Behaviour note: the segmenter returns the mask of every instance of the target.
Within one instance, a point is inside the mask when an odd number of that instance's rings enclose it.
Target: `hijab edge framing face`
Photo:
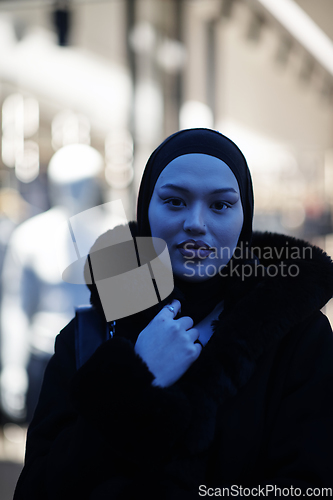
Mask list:
[[[200,128],[182,130],[170,136],[155,149],[147,163],[141,181],[138,198],[137,213],[139,236],[151,236],[149,217],[149,210],[156,184],[163,170],[175,160],[188,155],[198,153],[212,158],[208,162],[208,169],[214,157],[221,161],[221,166],[226,165],[230,170],[237,182],[239,189],[241,205],[243,209],[243,223],[237,243],[246,246],[251,244],[253,209],[253,194],[251,176],[245,158],[237,146],[228,138],[219,132],[209,129]],[[177,161],[186,167],[186,163]],[[159,236],[156,232],[153,236]],[[220,164],[215,161],[215,165]]]

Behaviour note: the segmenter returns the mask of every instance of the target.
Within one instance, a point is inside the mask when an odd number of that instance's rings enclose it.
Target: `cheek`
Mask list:
[[[156,206],[156,202],[155,204],[153,199],[152,198],[148,211],[148,219],[151,231],[151,235],[154,236],[158,237],[159,227],[159,223],[158,223],[160,219],[157,213]]]
[[[230,232],[231,237],[237,241],[238,241],[240,234],[242,230],[244,218],[243,216],[243,212],[241,207],[235,212],[234,216],[231,221]]]
[[[235,240],[237,244],[237,242],[242,229],[243,223],[243,212],[238,212],[227,218],[222,221],[219,225],[215,227],[215,232],[218,236],[219,242],[224,245],[229,243],[232,244]]]
[[[154,203],[154,199],[149,206],[148,214],[148,218],[151,230],[151,235],[153,236],[160,237],[166,239],[167,233],[171,231],[169,229],[170,223],[170,217],[167,217],[165,213],[161,208],[161,207],[158,203]]]

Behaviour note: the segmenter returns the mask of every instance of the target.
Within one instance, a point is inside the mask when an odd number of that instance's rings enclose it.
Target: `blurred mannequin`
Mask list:
[[[31,207],[21,196],[16,190],[8,188],[2,188],[0,191],[0,277],[2,273],[3,264],[8,245],[11,235],[16,227],[30,216],[31,216]],[[0,279],[0,302],[1,304],[2,290],[2,282]],[[0,408],[0,413],[1,423],[3,420],[1,413],[1,406]],[[0,340],[1,338],[1,321],[0,323]],[[0,370],[1,368],[1,357],[0,359]],[[1,344],[0,346],[0,353],[1,351]]]
[[[16,227],[30,216],[30,206],[21,196],[16,190],[8,188],[2,188],[0,191],[0,274],[1,276],[4,258],[10,237]],[[0,299],[2,294],[1,291],[1,280],[0,283]]]
[[[1,404],[4,414],[14,421],[30,421],[36,405],[45,367],[53,353],[55,337],[73,316],[76,305],[89,304],[89,292],[84,284],[72,284],[63,282],[58,264],[58,253],[62,254],[61,260],[66,262],[66,254],[71,252],[67,239],[62,231],[56,238],[58,228],[76,214],[101,204],[101,188],[98,181],[98,176],[103,166],[103,159],[97,151],[86,145],[69,145],[61,149],[52,157],[48,171],[52,208],[26,221],[15,230],[11,238],[5,258],[3,273],[3,295],[1,307],[2,334],[1,345],[2,368],[0,381],[1,385]],[[86,224],[80,233],[85,240],[87,249],[93,244],[96,232],[103,232],[109,223],[102,207],[98,207],[101,216]]]

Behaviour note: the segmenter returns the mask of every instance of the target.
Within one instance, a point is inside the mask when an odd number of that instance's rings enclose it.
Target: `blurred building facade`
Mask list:
[[[135,199],[143,168],[151,151],[164,137],[180,128],[202,126],[218,129],[239,144],[248,160],[254,181],[256,203],[255,228],[289,233],[315,241],[332,253],[333,157],[333,28],[329,20],[333,18],[332,0],[281,0],[274,2],[267,0],[69,0],[57,1],[10,0],[0,2],[0,103],[2,107],[1,130],[0,188],[17,190],[37,213],[50,207],[46,181],[47,164],[56,150],[69,143],[90,144],[103,155],[105,165],[102,177],[106,201],[122,199],[128,220],[135,216]]]

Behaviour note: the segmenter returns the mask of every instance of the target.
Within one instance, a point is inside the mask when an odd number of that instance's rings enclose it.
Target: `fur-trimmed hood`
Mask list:
[[[218,320],[214,322],[214,333],[197,360],[177,383],[191,401],[192,413],[191,425],[184,437],[184,445],[192,454],[205,450],[213,440],[215,429],[216,412],[220,404],[236,394],[249,380],[255,371],[259,359],[269,350],[271,345],[283,339],[288,332],[318,311],[329,301],[333,294],[333,264],[329,256],[319,248],[301,240],[280,234],[265,232],[254,232],[252,246],[256,259],[248,259],[251,263],[237,268],[237,260],[233,271],[236,283],[236,293],[232,300],[225,299],[225,308]],[[136,236],[136,224],[131,221],[130,226],[133,236]],[[96,306],[96,297],[92,292],[92,303]]]
[[[301,240],[280,234],[265,232],[255,232],[253,236],[252,249],[259,259],[252,268],[258,275],[250,276],[246,294],[241,297],[225,315],[223,313],[214,325],[214,334],[195,364],[193,364],[179,382],[193,397],[194,406],[197,410],[197,422],[192,426],[193,434],[189,433],[186,438],[187,446],[197,448],[192,452],[205,449],[215,432],[214,415],[218,405],[237,393],[250,379],[261,356],[265,354],[273,343],[283,339],[293,327],[305,321],[324,306],[333,295],[333,264],[330,257],[319,248]],[[198,437],[197,426],[202,421],[206,422],[204,438],[200,444],[194,437],[194,432]],[[204,407],[207,411],[204,418]]]

